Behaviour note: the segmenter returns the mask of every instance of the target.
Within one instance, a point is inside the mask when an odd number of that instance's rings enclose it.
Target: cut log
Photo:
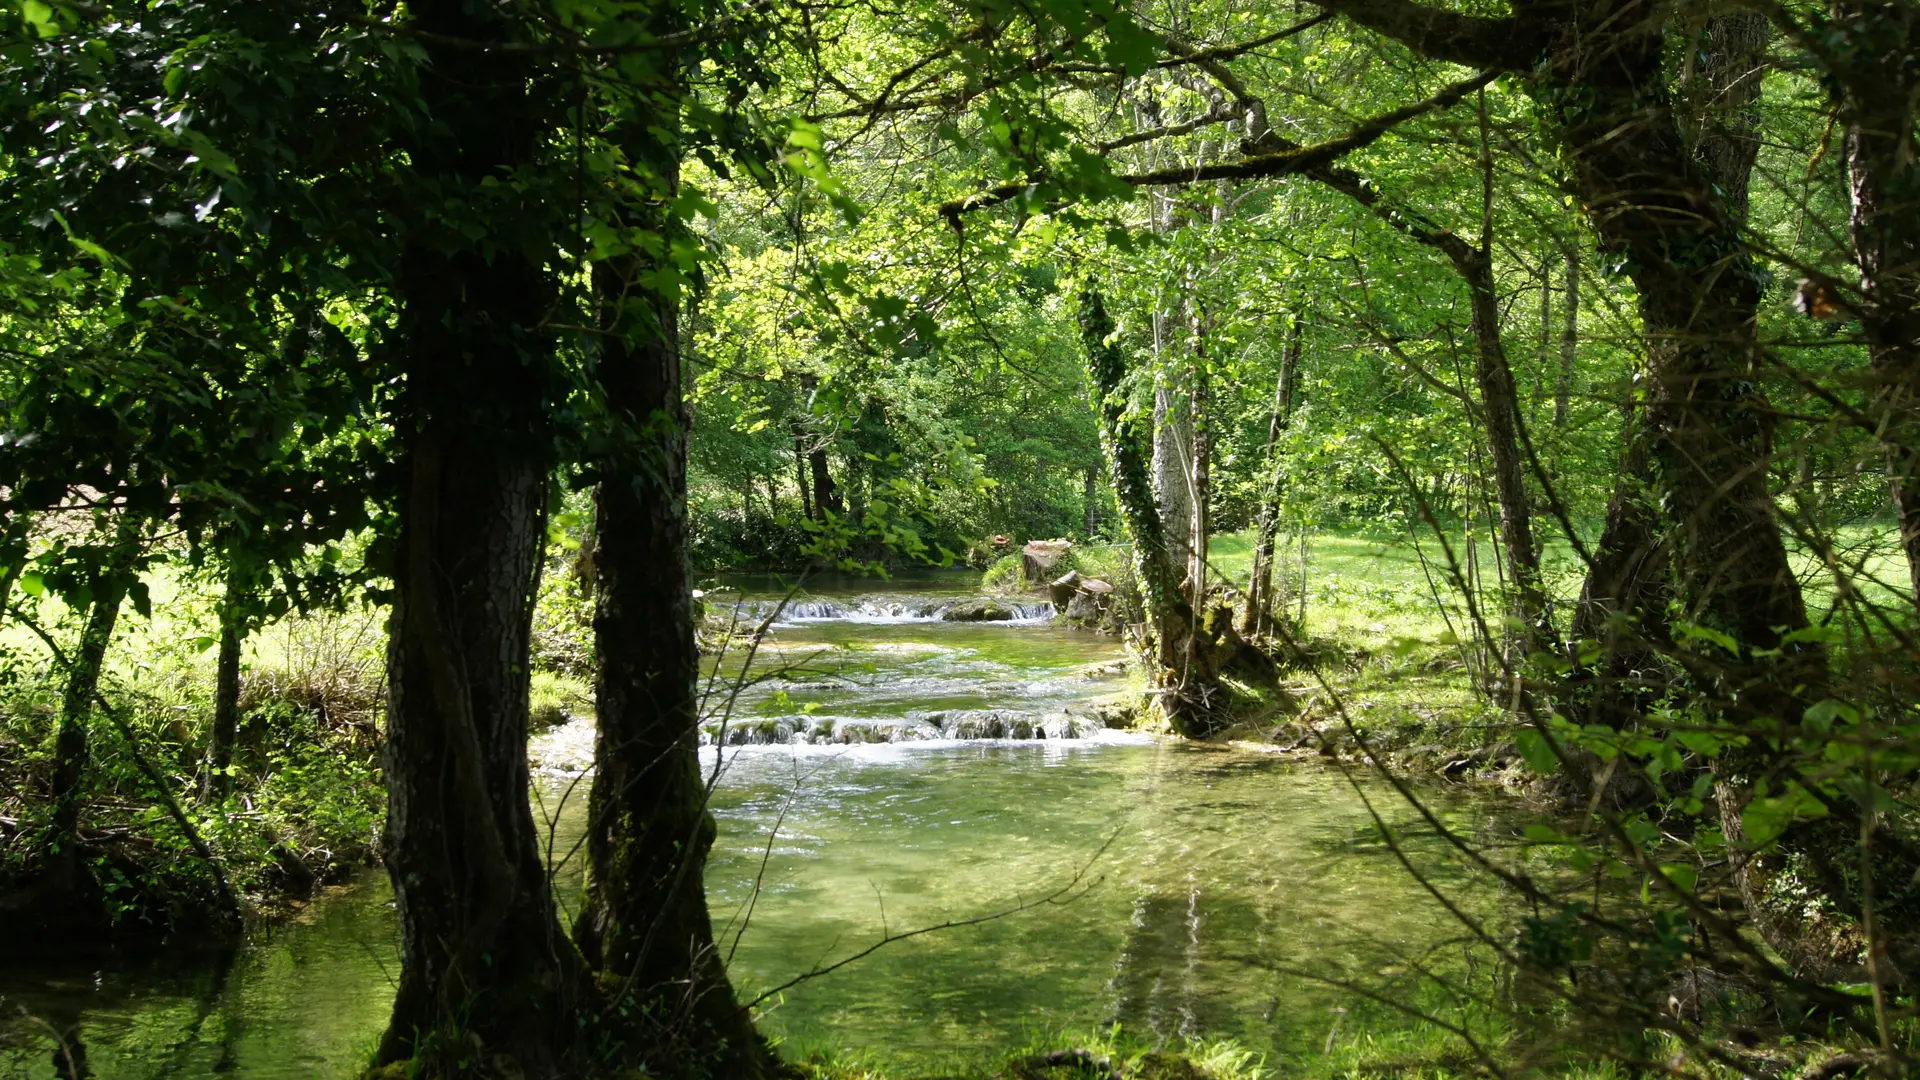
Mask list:
[[[1067,574],[1051,582],[1049,586],[1049,592],[1051,601],[1058,612],[1064,612],[1079,589],[1081,578],[1077,571],[1069,571]]]
[[[1065,540],[1030,541],[1022,547],[1022,564],[1025,581],[1037,587],[1037,583],[1051,580],[1056,566],[1072,548],[1072,542]]]

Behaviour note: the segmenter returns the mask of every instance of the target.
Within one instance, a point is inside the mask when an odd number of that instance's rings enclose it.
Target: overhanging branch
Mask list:
[[[1241,180],[1297,175],[1320,169],[1348,154],[1371,145],[1397,125],[1429,112],[1444,110],[1500,76],[1500,70],[1488,70],[1450,86],[1426,100],[1370,118],[1341,137],[1308,146],[1252,154],[1235,161],[1192,167],[1178,167],[1121,175],[1116,179],[1132,187],[1190,184],[1224,179]],[[1045,182],[1045,176],[1027,182],[1007,184],[943,203],[938,212],[958,228],[963,213],[1009,201]]]
[[[1547,43],[1546,34],[1537,23],[1517,17],[1494,18],[1461,14],[1405,0],[1311,0],[1318,6],[1344,15],[1356,23],[1400,42],[1425,57],[1473,66],[1497,68],[1508,71],[1529,69]]]

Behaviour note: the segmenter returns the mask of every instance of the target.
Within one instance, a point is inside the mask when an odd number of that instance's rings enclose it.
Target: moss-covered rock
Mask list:
[[[941,617],[945,621],[968,622],[997,621],[1008,621],[1016,618],[1016,613],[1012,607],[990,598],[980,598],[957,603],[942,612]]]

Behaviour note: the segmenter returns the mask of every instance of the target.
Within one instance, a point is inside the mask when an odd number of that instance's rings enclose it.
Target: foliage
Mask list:
[[[1186,679],[1214,605],[1253,576],[1245,540],[1216,539],[1211,593],[1180,559],[1179,484],[1221,532],[1278,520],[1277,593],[1299,616],[1266,647],[1315,688],[1314,736],[1354,739],[1347,706],[1474,693],[1473,753],[1526,767],[1580,819],[1526,838],[1534,868],[1639,885],[1598,899],[1524,872],[1500,877],[1536,910],[1523,935],[1491,947],[1613,1058],[1727,1054],[1723,1018],[1662,1013],[1659,987],[1699,968],[1738,970],[1760,1012],[1841,1017],[1890,1055],[1920,955],[1916,589],[1920,589],[1920,228],[1913,227],[1917,19],[1900,3],[1517,5],[1511,13],[1349,0],[1307,10],[1231,3],[628,4],[585,0],[483,7],[489,43],[434,31],[432,4],[20,2],[0,19],[0,642],[0,762],[10,880],[82,845],[116,920],[181,920],[215,888],[199,835],[255,894],[366,856],[376,839],[387,603],[424,430],[458,419],[535,463],[516,507],[546,527],[530,646],[502,663],[535,684],[535,725],[581,709],[595,674],[592,485],[679,475],[653,444],[687,446],[686,557],[699,572],[945,563],[1030,536],[1074,536],[1082,570],[1142,591],[1160,639],[1155,686]],[[647,342],[684,381],[689,414],[628,415],[612,391]],[[251,639],[233,746],[216,747],[218,659]],[[462,270],[515,266],[525,278],[485,305],[432,293]],[[516,112],[497,117],[452,69],[486,56]],[[469,130],[496,129],[527,152],[495,169]],[[1013,554],[986,568],[985,588],[1025,588]],[[615,274],[654,306],[636,317],[606,287]],[[198,782],[230,750],[234,793]],[[426,379],[422,343],[446,346],[447,370]],[[48,811],[85,798],[84,830]],[[87,627],[108,657],[93,686]]]

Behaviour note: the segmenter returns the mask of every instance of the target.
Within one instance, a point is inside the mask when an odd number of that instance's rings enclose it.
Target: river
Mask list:
[[[1396,1037],[1410,1021],[1333,984],[1349,980],[1413,998],[1408,960],[1456,966],[1462,930],[1405,870],[1374,826],[1374,812],[1406,834],[1404,848],[1471,912],[1495,912],[1503,898],[1444,860],[1410,808],[1385,785],[1323,765],[1246,749],[1184,745],[1101,729],[1092,707],[1129,690],[1116,641],[1034,619],[956,624],[936,615],[964,582],[929,574],[874,593],[871,583],[827,582],[785,612],[754,657],[755,680],[734,692],[738,653],[712,681],[710,740],[748,743],[703,749],[703,763],[720,777],[713,801],[721,832],[707,875],[714,920],[742,997],[752,999],[908,930],[972,921],[883,945],[861,960],[774,994],[761,1003],[762,1027],[794,1053],[842,1047],[920,1071],[979,1063],[1047,1032],[1122,1028],[1153,1038],[1232,1038],[1277,1064],[1345,1040]],[[349,1077],[365,1062],[384,1023],[395,967],[393,916],[386,882],[372,872],[230,954],[0,969],[0,1076],[54,1077],[52,1040],[31,1015],[77,1030],[100,1077]],[[536,741],[537,811],[555,820],[557,852],[577,833],[590,728],[580,720]],[[1421,794],[1454,828],[1484,837],[1509,833],[1516,819],[1497,804],[1450,787],[1421,787]],[[770,590],[747,581],[746,617],[765,616]],[[578,866],[560,867],[563,900],[576,892]]]

